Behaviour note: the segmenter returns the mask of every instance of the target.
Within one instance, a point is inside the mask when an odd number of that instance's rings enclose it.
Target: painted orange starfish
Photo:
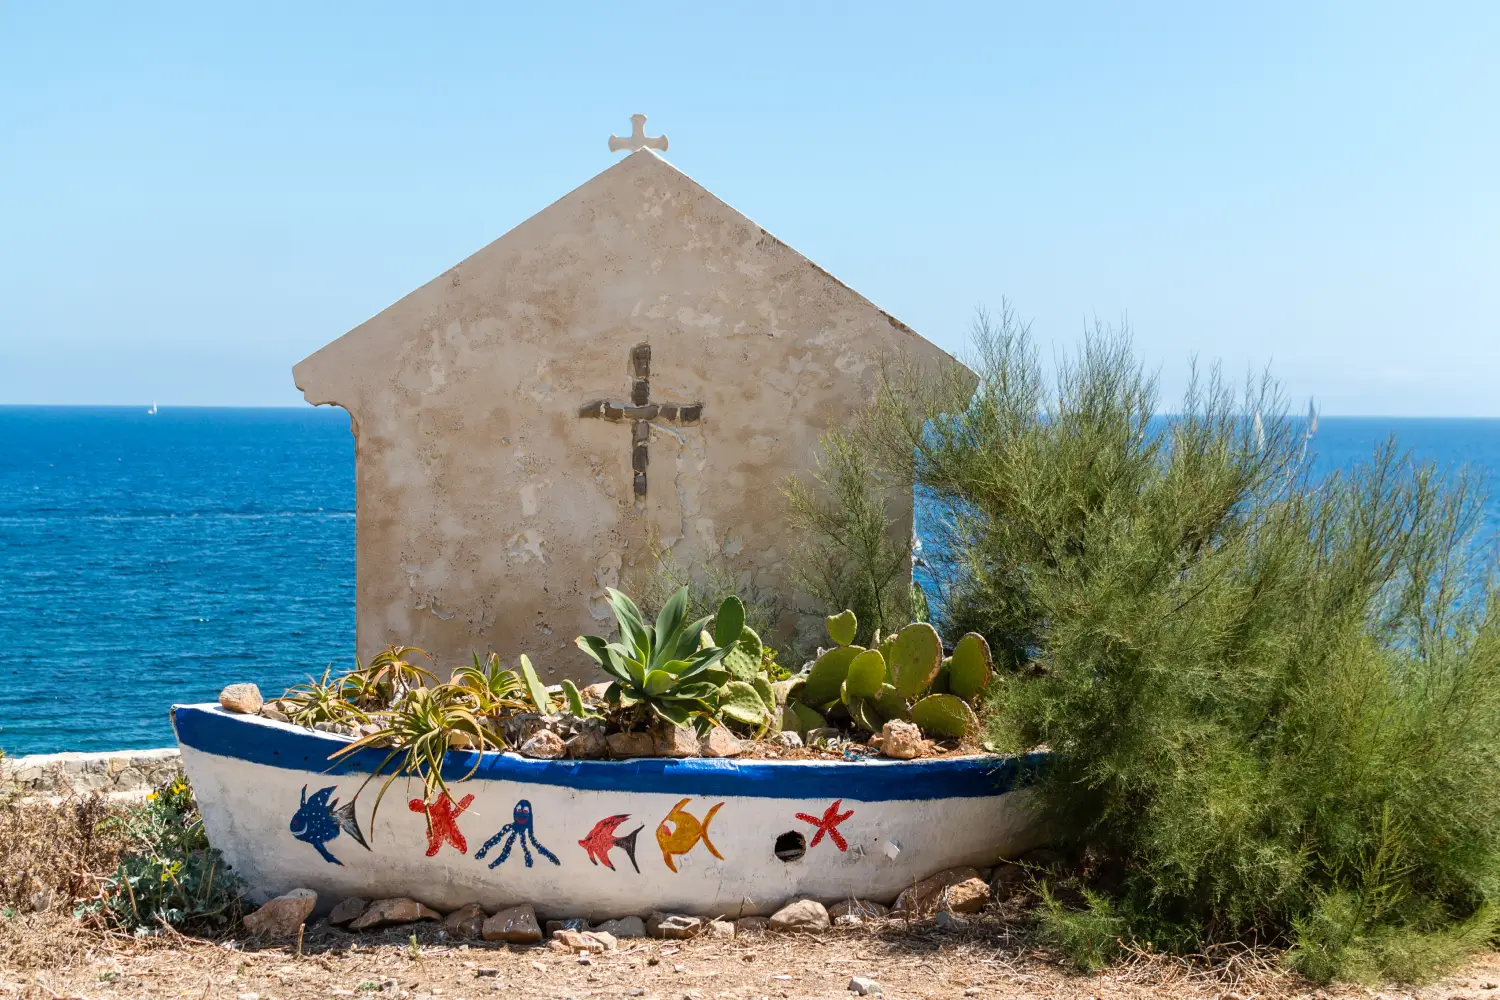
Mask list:
[[[842,803],[841,798],[828,807],[821,818],[800,812],[795,814],[797,819],[813,824],[817,831],[809,844],[809,848],[816,846],[823,839],[825,832],[841,852],[847,851],[848,846],[847,842],[837,829],[838,825],[853,816],[853,809],[843,813],[837,812]]]
[[[420,799],[409,800],[410,811],[426,814],[428,820],[426,857],[434,857],[445,842],[449,843],[463,854],[467,854],[467,842],[457,826],[457,819],[475,799],[472,794],[465,795],[456,805],[444,790],[433,803],[425,803]]]

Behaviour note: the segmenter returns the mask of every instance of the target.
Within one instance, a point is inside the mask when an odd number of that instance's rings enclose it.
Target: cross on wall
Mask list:
[[[647,473],[650,424],[653,420],[682,424],[696,424],[702,417],[703,403],[675,404],[652,403],[650,399],[650,372],[651,350],[649,344],[643,343],[631,348],[630,359],[633,378],[630,404],[600,399],[584,403],[579,410],[579,417],[602,419],[614,422],[631,420],[633,486],[634,496],[643,497],[647,494]]]

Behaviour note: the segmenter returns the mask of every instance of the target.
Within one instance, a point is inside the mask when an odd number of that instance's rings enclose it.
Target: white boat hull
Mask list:
[[[954,865],[986,866],[1036,847],[1043,839],[1025,788],[1041,759],[982,757],[850,762],[639,759],[626,761],[539,761],[507,753],[451,754],[444,773],[454,799],[424,804],[419,780],[398,778],[370,821],[382,776],[355,795],[386,753],[365,750],[332,764],[327,758],[348,740],[200,704],[173,708],[173,722],[209,838],[259,901],[295,888],[313,888],[328,905],[347,895],[373,899],[407,895],[443,912],[474,901],[491,910],[528,901],[542,917],[608,918],[657,910],[729,917],[771,913],[790,898],[889,900],[916,880]],[[620,843],[636,831],[632,851]],[[474,777],[459,781],[477,762]]]

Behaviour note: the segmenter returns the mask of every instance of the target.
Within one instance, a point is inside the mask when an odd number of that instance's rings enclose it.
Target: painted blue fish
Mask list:
[[[330,797],[336,790],[336,785],[320,789],[309,798],[305,784],[302,790],[300,807],[291,820],[290,831],[296,839],[312,845],[327,862],[343,864],[325,848],[326,843],[338,837],[341,831],[348,832],[355,842],[369,850],[369,846],[357,822],[354,800],[340,808],[337,798],[330,801]]]

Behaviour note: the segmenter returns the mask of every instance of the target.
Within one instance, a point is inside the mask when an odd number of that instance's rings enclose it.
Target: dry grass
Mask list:
[[[117,824],[105,824],[105,819],[119,815],[123,808],[109,804],[97,794],[89,797],[69,799],[59,804],[0,802],[0,906],[30,911],[34,893],[51,893],[53,907],[63,907],[70,901],[96,898],[103,877],[113,872],[128,838]]]
[[[1500,981],[1500,966],[1490,957],[1464,974],[1423,990],[1312,989],[1279,969],[1272,955],[1207,956],[1218,964],[1140,955],[1101,975],[1072,975],[1050,953],[1033,948],[1023,930],[997,913],[956,929],[893,926],[831,931],[815,937],[775,935],[729,941],[623,941],[618,952],[593,957],[587,962],[543,948],[443,941],[435,924],[409,928],[356,936],[315,924],[298,945],[204,940],[171,935],[140,939],[90,932],[62,916],[37,915],[10,922],[8,934],[29,944],[0,958],[0,997],[105,1000],[176,997],[275,1000],[370,996],[375,1000],[470,1000],[497,995],[542,1000],[612,1000],[637,996],[645,1000],[777,1000],[814,997],[847,998],[849,977],[863,974],[881,983],[886,998],[1002,998],[1006,1000],[1143,1000],[1151,997],[1280,1000],[1298,997],[1472,998],[1500,996],[1489,984]]]

